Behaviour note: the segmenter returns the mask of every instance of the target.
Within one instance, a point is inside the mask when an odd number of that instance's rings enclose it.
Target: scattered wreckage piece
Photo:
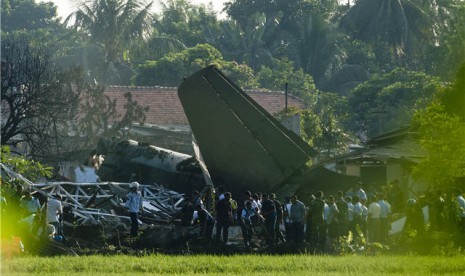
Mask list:
[[[72,215],[74,216],[73,221],[64,221],[72,225],[90,225],[101,224],[108,227],[117,225],[123,222],[128,228],[130,224],[130,219],[126,212],[122,204],[127,193],[130,183],[118,183],[112,182],[90,183],[58,182],[52,182],[48,183],[43,183],[33,184],[31,188],[47,195],[56,194],[62,195],[63,205],[67,207]],[[143,212],[140,217],[143,224],[145,216],[150,223],[164,222],[168,222],[179,213],[181,209],[181,205],[184,200],[183,194],[168,190],[161,186],[155,184],[153,185],[140,185],[140,190],[144,200]]]
[[[172,190],[187,193],[195,189],[200,190],[205,184],[205,180],[198,162],[194,156],[178,152],[131,140],[125,140],[118,142],[107,139],[100,139],[97,148],[97,154],[105,156],[104,160],[99,167],[97,174],[102,181],[123,182],[128,182],[137,181],[140,183],[157,183]]]
[[[122,227],[126,230],[130,228],[130,219],[124,206],[123,202],[128,192],[130,183],[107,182],[93,183],[58,182],[34,183],[0,163],[2,169],[11,179],[16,178],[21,179],[25,186],[24,188],[30,190],[41,197],[43,201],[55,194],[61,194],[64,210],[64,225],[70,227],[93,226],[100,226],[104,228],[104,232],[111,235],[112,231]],[[155,184],[151,185],[140,185],[139,188],[142,194],[143,200],[143,211],[140,217],[140,224],[160,224],[173,223],[178,216],[179,218],[185,200],[183,194],[167,189],[160,185]]]

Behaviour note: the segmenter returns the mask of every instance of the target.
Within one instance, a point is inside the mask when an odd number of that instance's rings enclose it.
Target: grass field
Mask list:
[[[151,255],[143,257],[123,256],[92,256],[70,257],[18,257],[1,261],[1,275],[112,275],[126,275],[142,274],[153,275],[257,275],[386,275],[384,274],[421,275],[448,274],[465,275],[465,256],[446,257],[399,256],[322,256],[300,255],[268,256],[246,255],[222,256],[207,256],[203,255],[185,256]]]

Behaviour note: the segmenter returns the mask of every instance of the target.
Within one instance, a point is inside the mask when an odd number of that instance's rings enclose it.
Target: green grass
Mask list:
[[[153,275],[195,275],[199,274],[208,275],[327,275],[364,275],[397,274],[412,275],[453,274],[463,275],[465,271],[465,256],[454,257],[388,256],[322,256],[300,255],[270,256],[242,255],[228,256],[207,256],[203,255],[187,256],[152,255],[143,257],[125,256],[92,256],[70,257],[18,257],[1,261],[1,275],[74,275],[78,274],[85,275],[109,275],[113,274],[124,275],[142,274]]]

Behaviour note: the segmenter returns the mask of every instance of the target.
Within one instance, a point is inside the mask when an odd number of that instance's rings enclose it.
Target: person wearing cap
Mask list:
[[[130,185],[130,191],[127,196],[127,200],[125,203],[125,207],[128,208],[130,214],[131,224],[131,229],[130,233],[132,237],[136,237],[138,233],[138,215],[139,211],[142,211],[142,196],[140,191],[138,191],[139,183],[137,182],[132,182]]]
[[[59,194],[55,194],[51,199],[50,197],[47,203],[47,223],[52,225],[55,227],[56,231],[59,235],[63,235],[62,230],[59,221],[61,220],[61,216],[63,213],[63,209],[61,201],[61,197]]]

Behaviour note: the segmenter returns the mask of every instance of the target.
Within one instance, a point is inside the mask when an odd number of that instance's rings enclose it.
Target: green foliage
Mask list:
[[[138,67],[137,73],[134,78],[134,85],[141,85],[178,86],[184,78],[205,67],[212,64],[217,65],[220,69],[225,68],[227,72],[233,73],[232,77],[234,81],[246,88],[252,88],[256,87],[256,83],[253,78],[252,70],[244,64],[240,65],[234,62],[230,62],[224,61],[220,52],[215,48],[208,44],[200,44],[177,53],[171,53],[156,61],[148,61]]]
[[[1,163],[5,165],[17,173],[22,175],[33,182],[38,180],[42,177],[46,177],[48,178],[52,176],[52,172],[53,168],[45,166],[38,162],[33,160],[28,160],[22,156],[12,155],[11,151],[9,146],[1,146]],[[2,178],[2,181],[8,182],[8,180]]]
[[[445,90],[444,94],[441,99],[441,102],[444,104],[445,110],[447,113],[461,117],[462,122],[465,122],[465,61],[459,69],[456,75],[455,81],[453,85],[449,88]]]
[[[388,73],[374,76],[369,80],[356,87],[349,97],[349,105],[352,112],[352,118],[349,126],[353,132],[362,131],[367,131],[369,136],[373,136],[380,133],[395,129],[410,124],[415,109],[421,108],[427,105],[431,101],[433,94],[442,86],[438,78],[430,76],[420,72],[409,71],[402,68],[398,68]]]
[[[315,101],[317,92],[312,76],[305,74],[301,68],[295,69],[293,62],[287,59],[273,59],[272,67],[262,66],[257,74],[257,79],[261,88],[263,88],[274,91],[284,91],[286,82],[288,85],[288,89],[289,93],[303,99],[308,103]]]
[[[153,2],[146,4],[144,0],[93,0],[84,2],[79,5],[78,10],[74,12],[66,19],[65,24],[71,23],[74,19],[73,25],[74,29],[84,33],[88,38],[88,42],[87,46],[94,46],[102,49],[103,55],[99,56],[99,68],[88,68],[99,83],[106,84],[128,84],[130,77],[132,73],[125,63],[128,58],[128,52],[135,43],[142,41],[149,37],[152,30],[150,26],[151,18],[150,9]],[[127,81],[120,81],[122,77]]]
[[[455,185],[455,179],[461,177],[465,177],[465,126],[463,121],[456,115],[447,113],[443,105],[439,101],[434,101],[425,109],[417,111],[415,115],[415,122],[418,126],[420,134],[420,143],[426,152],[426,156],[424,160],[415,167],[414,174],[417,178],[425,179],[435,187],[443,190],[447,190]]]
[[[239,64],[233,61],[223,61],[217,64],[216,64],[221,71],[227,76],[234,81],[235,84],[239,87],[243,89],[256,89],[260,88],[253,71],[252,68],[245,64]]]
[[[324,153],[327,157],[342,153],[346,151],[346,145],[347,135],[340,126],[340,123],[335,115],[335,113],[330,110],[321,110],[317,113],[310,109],[304,110],[298,110],[294,108],[289,108],[287,112],[281,112],[276,115],[279,121],[291,115],[299,114],[300,118],[301,137],[311,146],[319,151]]]
[[[198,5],[194,5],[185,0],[169,0],[165,2],[162,2],[162,13],[154,18],[153,26],[159,35],[163,37],[170,37],[179,41],[188,47],[193,47],[198,44],[208,43],[214,37],[218,35],[220,31],[219,22],[211,6]]]
[[[51,2],[41,3],[37,3],[33,0],[3,0],[1,3],[1,25],[2,36],[6,33],[10,33],[16,31],[26,32],[42,29],[51,29],[55,28],[59,25],[59,21],[57,17],[57,7]]]

